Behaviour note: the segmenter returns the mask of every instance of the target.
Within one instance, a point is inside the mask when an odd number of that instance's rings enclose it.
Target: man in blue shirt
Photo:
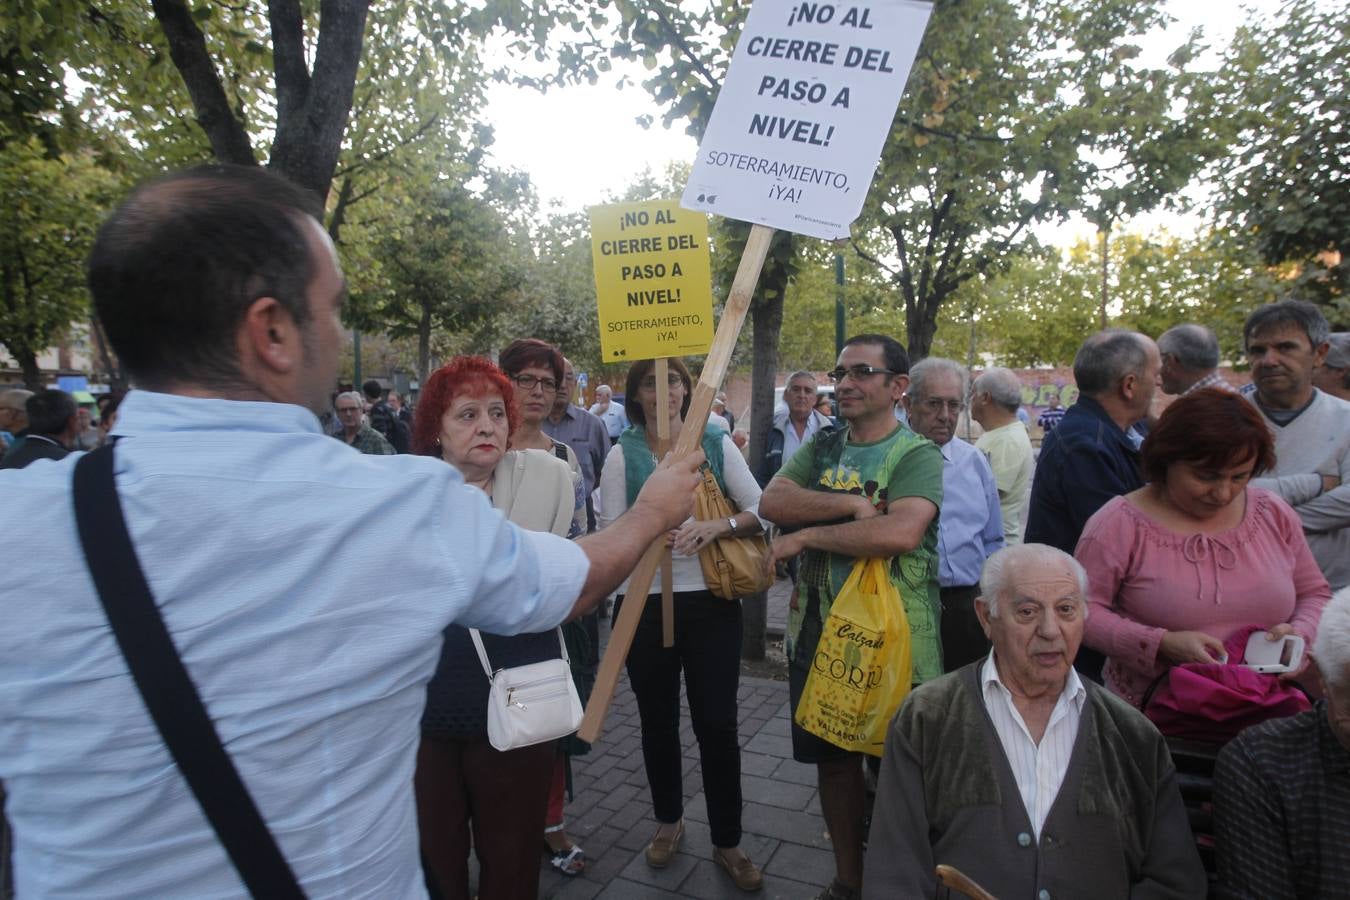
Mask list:
[[[966,370],[955,361],[930,356],[910,368],[910,384],[902,399],[912,430],[937,444],[943,455],[943,500],[939,516],[938,553],[939,557],[938,578],[941,610],[940,629],[945,673],[988,655],[990,644],[975,612],[975,598],[980,595],[980,574],[986,559],[1005,544],[997,486],[990,465],[983,453],[954,434],[968,394]]]
[[[426,690],[450,622],[506,634],[545,630],[586,611],[618,584],[652,540],[688,517],[700,455],[659,469],[618,528],[575,542],[515,528],[445,462],[429,457],[360,455],[323,434],[312,410],[324,408],[337,374],[344,283],[315,198],[264,168],[213,164],[138,188],[101,228],[89,264],[90,290],[109,339],[136,386],[118,410],[115,481],[133,545],[170,635],[249,793],[307,897],[425,898],[411,785]],[[71,519],[74,454],[61,462],[0,474],[0,531],[10,536],[13,559],[36,560],[0,591],[0,774],[15,835],[15,885],[18,896],[240,896],[247,892],[145,710],[95,593]],[[397,569],[349,564],[353,549],[383,546],[406,562]]]

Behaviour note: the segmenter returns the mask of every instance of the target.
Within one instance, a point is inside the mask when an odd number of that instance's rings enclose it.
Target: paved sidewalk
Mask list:
[[[687,708],[683,706],[681,736],[685,766],[686,833],[679,852],[668,868],[658,871],[647,867],[643,852],[656,828],[643,764],[636,702],[624,676],[612,702],[603,735],[588,755],[574,760],[575,800],[567,806],[568,832],[590,858],[584,875],[569,879],[545,866],[540,895],[545,898],[612,898],[616,900],[645,900],[649,898],[780,898],[784,900],[811,900],[832,878],[835,866],[820,811],[815,768],[791,760],[787,682],[742,676],[738,694],[744,807],[742,847],[765,872],[764,890],[751,896],[736,889],[728,876],[713,860],[697,750]],[[781,595],[785,619],[786,597],[779,584],[771,595],[770,622],[776,593]]]

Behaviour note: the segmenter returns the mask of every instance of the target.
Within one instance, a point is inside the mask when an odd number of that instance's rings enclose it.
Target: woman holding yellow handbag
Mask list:
[[[733,441],[718,427],[706,431],[702,443],[714,481],[739,512],[707,521],[688,520],[670,535],[674,597],[674,647],[663,648],[659,588],[646,604],[627,661],[627,672],[639,705],[644,760],[658,826],[645,854],[648,864],[659,869],[669,864],[683,837],[683,795],[680,727],[680,675],[683,671],[693,727],[698,743],[715,861],[725,869],[739,889],[758,890],[762,883],[761,873],[740,848],[742,803],[737,718],[737,701],[742,625],[740,601],[719,598],[709,590],[699,558],[700,550],[721,538],[759,533],[763,526],[756,513],[761,490]],[[668,390],[671,444],[679,438],[692,391],[692,378],[681,360],[670,359],[668,384],[657,386],[651,359],[634,364],[626,380],[625,412],[632,423],[606,458],[600,483],[601,500],[600,525],[606,528],[626,510],[655,466],[658,450],[655,423],[658,390]],[[615,618],[624,599],[621,595],[613,610]]]

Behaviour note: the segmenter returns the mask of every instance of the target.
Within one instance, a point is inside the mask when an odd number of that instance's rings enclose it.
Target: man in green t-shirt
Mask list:
[[[831,378],[836,382],[835,396],[845,427],[829,435],[813,435],[780,470],[763,493],[758,511],[779,526],[798,529],[774,539],[771,554],[775,562],[805,552],[797,588],[790,608],[786,641],[791,701],[795,712],[830,606],[858,558],[887,558],[891,580],[901,596],[910,628],[914,683],[920,683],[942,675],[938,614],[937,551],[938,515],[942,497],[943,456],[937,446],[896,421],[893,412],[908,384],[908,358],[903,346],[888,336],[867,333],[846,341]],[[850,900],[858,895],[862,881],[865,789],[861,754],[843,750],[792,724],[794,758],[817,765],[822,812],[828,827],[836,859],[836,878],[817,900]]]

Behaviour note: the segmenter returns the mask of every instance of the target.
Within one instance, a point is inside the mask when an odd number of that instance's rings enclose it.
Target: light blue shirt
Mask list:
[[[583,551],[565,539],[517,530],[442,460],[411,456],[365,456],[323,434],[313,414],[292,405],[193,398],[134,391],[118,410],[115,476],[133,543],[167,625],[229,753],[309,897],[425,898],[411,786],[427,682],[437,666],[443,628],[451,621],[500,633],[544,630],[563,620],[580,592],[588,567]],[[14,831],[17,897],[238,897],[246,891],[149,720],[111,633],[86,568],[72,515],[71,478],[77,455],[0,473],[0,523],[11,568],[0,595],[0,767]]]
[[[960,438],[954,437],[940,448],[944,457],[943,496],[939,519],[939,583],[940,587],[969,586],[978,583],[985,558],[1004,546],[1003,528],[996,484],[990,465],[982,452]]]

